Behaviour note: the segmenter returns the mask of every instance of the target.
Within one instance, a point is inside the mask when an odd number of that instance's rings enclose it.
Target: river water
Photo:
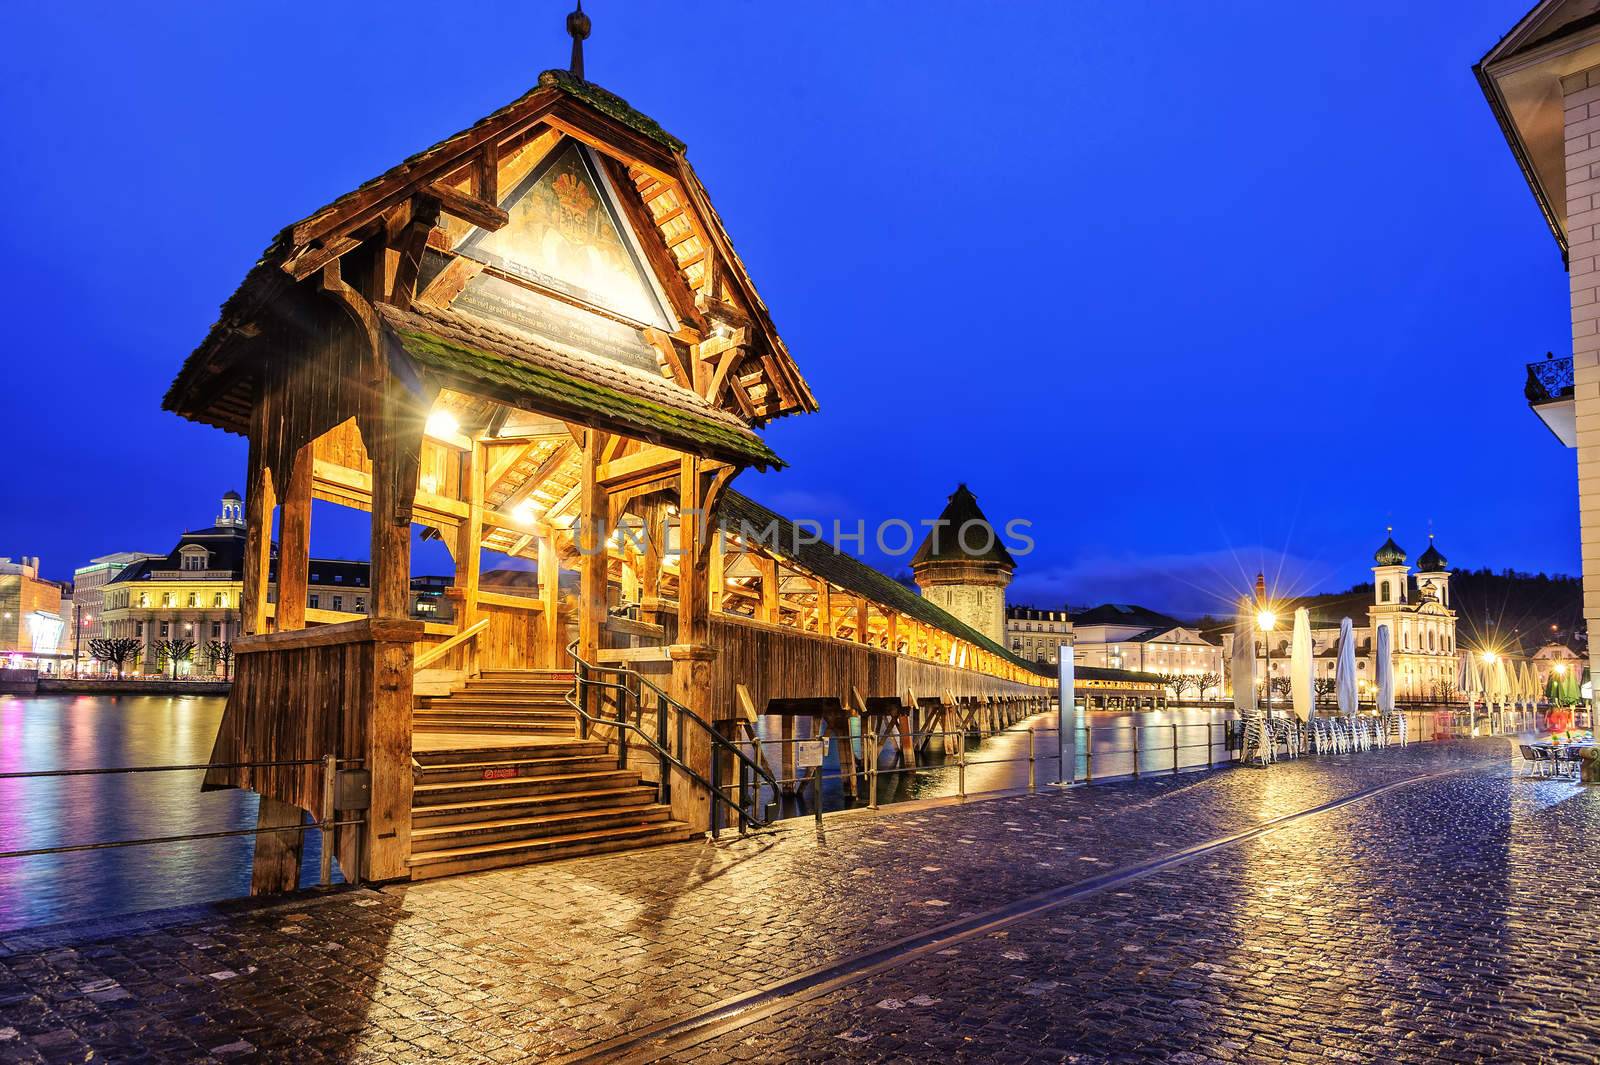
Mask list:
[[[108,916],[247,895],[253,840],[249,836],[0,860],[0,931],[82,918]],[[224,704],[222,697],[41,695],[24,697],[0,696],[0,772],[202,763],[208,759]],[[0,851],[207,832],[254,826],[257,800],[253,794],[232,790],[200,793],[201,771],[0,780]],[[319,858],[317,832],[306,832],[305,870],[314,874]]]
[[[253,839],[245,836],[0,860],[0,931],[239,897],[248,894]],[[201,763],[208,759],[224,704],[222,697],[42,695],[25,697],[0,696],[0,773]],[[253,827],[258,803],[253,794],[232,790],[200,792],[201,771],[0,780],[0,852]],[[1199,709],[1139,714],[1090,713],[1079,733],[1077,777],[1101,779],[1131,774],[1171,772],[1174,762],[1183,769],[1227,762],[1220,714]],[[1033,717],[1003,734],[967,744],[966,793],[972,795],[1027,786],[1031,747],[1034,779],[1041,787],[1060,779],[1055,713]],[[957,795],[962,783],[956,757],[937,753],[919,758],[917,773],[895,772],[905,767],[891,743],[880,755],[879,803]],[[838,775],[839,743],[834,741],[823,768],[823,809],[832,811],[852,804]],[[314,883],[320,860],[319,833],[307,831],[301,885]],[[783,817],[811,814],[809,788],[781,803]],[[775,769],[782,765],[778,743],[766,743],[763,751]],[[776,718],[762,719],[762,735],[776,737]],[[853,804],[865,802],[865,777],[858,781]],[[809,736],[809,722],[802,718],[797,733]],[[1134,754],[1133,726],[1138,724],[1138,754]]]

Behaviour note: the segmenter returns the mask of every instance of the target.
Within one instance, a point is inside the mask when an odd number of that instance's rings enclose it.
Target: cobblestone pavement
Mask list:
[[[701,1060],[1294,1060],[1320,1056],[1480,1059],[1487,1048],[1519,1046],[1515,1060],[1580,1060],[1596,1028],[1582,1018],[1594,990],[1582,967],[1597,960],[1584,927],[1561,916],[1593,907],[1589,875],[1600,797],[1573,784],[1512,782],[1507,743],[1436,745],[996,799],[830,817],[823,841],[807,823],[721,847],[693,844],[259,907],[226,906],[22,933],[0,938],[0,1061],[514,1061],[546,1059],[646,1027],[959,918],[1160,856],[1382,783],[1451,768],[1469,769],[1342,807],[951,948],[880,973],[684,1052]]]

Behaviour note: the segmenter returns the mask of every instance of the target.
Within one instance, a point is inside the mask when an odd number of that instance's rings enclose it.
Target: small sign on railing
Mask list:
[[[829,740],[824,739],[802,740],[796,742],[795,755],[795,763],[797,768],[803,769],[820,767],[824,763],[828,750]]]

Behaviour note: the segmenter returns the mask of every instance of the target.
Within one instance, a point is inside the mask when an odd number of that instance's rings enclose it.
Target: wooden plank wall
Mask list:
[[[474,638],[477,669],[526,669],[543,668],[538,656],[542,642],[543,616],[541,603],[531,599],[529,607],[479,600],[478,616],[489,618],[490,626]],[[439,670],[468,670],[470,649],[464,643],[446,652],[444,656],[430,663],[428,668]],[[450,635],[429,636],[414,646],[417,654],[448,639]]]

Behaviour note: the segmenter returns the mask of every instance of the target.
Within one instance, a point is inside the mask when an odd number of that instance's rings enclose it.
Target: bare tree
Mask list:
[[[1320,704],[1328,697],[1334,695],[1337,690],[1337,680],[1331,676],[1314,678],[1313,683],[1314,699],[1315,703]]]
[[[1218,689],[1222,683],[1223,679],[1219,674],[1213,671],[1208,671],[1195,676],[1194,680],[1197,691],[1197,700],[1203,702],[1206,696],[1206,692],[1214,689]]]
[[[178,663],[192,660],[196,647],[193,640],[167,639],[156,642],[155,647],[159,663],[164,667],[170,667],[172,679],[177,679]]]
[[[124,665],[131,659],[136,661],[143,648],[143,642],[134,638],[96,638],[89,641],[90,653],[95,659],[115,668],[119,679],[124,676]]]
[[[1275,676],[1270,679],[1270,692],[1284,700],[1288,700],[1292,695],[1292,682],[1288,676]]]
[[[234,656],[234,652],[230,641],[219,641],[213,640],[206,645],[205,656],[214,674],[220,666],[224,680],[229,679],[229,670]]]
[[[1175,672],[1157,673],[1157,678],[1163,686],[1172,690],[1175,701],[1181,702],[1184,692],[1192,687],[1195,679],[1192,675]]]

